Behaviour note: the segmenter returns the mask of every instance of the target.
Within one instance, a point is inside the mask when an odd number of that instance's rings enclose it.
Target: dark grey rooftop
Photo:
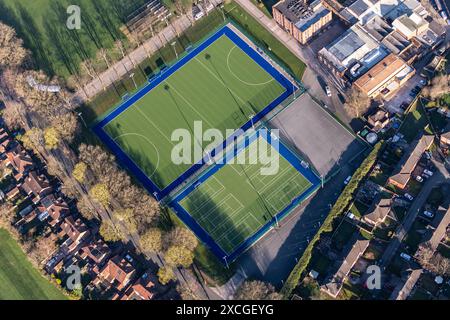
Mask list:
[[[334,41],[328,49],[328,51],[334,55],[339,61],[343,61],[350,55],[356,51],[359,48],[365,44],[364,42],[353,30],[349,29],[343,35],[343,36]]]

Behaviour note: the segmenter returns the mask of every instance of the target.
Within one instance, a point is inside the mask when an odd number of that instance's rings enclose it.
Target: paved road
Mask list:
[[[434,162],[438,170],[437,170],[433,176],[426,181],[418,196],[414,200],[403,221],[399,227],[397,228],[393,237],[380,260],[380,268],[386,268],[389,264],[404,238],[406,236],[426,201],[432,189],[441,183],[450,178],[448,172],[440,162]]]

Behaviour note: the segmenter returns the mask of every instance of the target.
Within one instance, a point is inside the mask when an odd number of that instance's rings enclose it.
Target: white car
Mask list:
[[[348,185],[348,184],[350,181],[352,177],[353,176],[349,176],[345,179],[344,184],[344,185]]]
[[[352,220],[356,219],[355,215],[351,212],[347,212],[346,216],[350,219]]]
[[[412,258],[411,256],[407,254],[402,252],[401,254],[400,252],[400,257],[406,261],[410,261]]]
[[[427,169],[424,169],[423,173],[430,177],[433,176],[433,172]]]
[[[423,178],[420,176],[416,176],[415,180],[416,178],[416,181],[420,182],[423,182]]]
[[[331,97],[332,93],[331,95],[331,91],[328,85],[325,87],[325,90],[328,97]]]
[[[423,213],[423,215],[431,219],[432,217],[433,219],[434,215],[432,212],[425,210]]]
[[[404,196],[405,198],[411,201],[415,200],[414,199],[414,197],[408,193],[405,193]]]

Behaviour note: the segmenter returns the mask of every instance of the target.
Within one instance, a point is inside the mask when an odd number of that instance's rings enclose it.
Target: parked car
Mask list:
[[[352,177],[353,176],[349,176],[345,179],[344,184],[345,185],[347,185],[350,181]]]
[[[326,87],[325,85],[325,90],[328,97],[331,97],[332,96],[331,91],[328,85]]]
[[[431,219],[434,217],[434,213],[431,212],[427,210],[426,209],[423,213],[423,215]]]
[[[406,193],[405,192],[404,197],[410,201],[413,201],[414,199],[414,197],[408,193]]]
[[[433,172],[427,169],[424,169],[423,173],[430,177],[433,176]]]
[[[412,257],[406,253],[402,253],[404,252],[400,253],[400,257],[406,261],[411,261]]]
[[[419,182],[423,182],[424,181],[422,177],[418,175],[418,176],[415,177],[415,180]]]
[[[350,219],[352,220],[356,219],[356,216],[351,212],[347,212],[346,216]]]
[[[422,79],[419,81],[420,85],[424,86],[427,85],[427,80],[426,79]]]

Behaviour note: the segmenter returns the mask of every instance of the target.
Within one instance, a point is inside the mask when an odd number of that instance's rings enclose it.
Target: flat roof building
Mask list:
[[[414,68],[409,66],[399,57],[391,53],[354,82],[354,86],[372,99],[381,95],[386,98],[392,95],[403,84],[413,76],[415,72]]]
[[[320,0],[316,0],[309,5],[308,5],[306,1],[300,0],[282,0],[272,7],[274,20],[279,24],[279,25],[293,36],[296,40],[302,44],[306,44],[309,40],[323,29],[332,19],[332,12],[325,8],[322,4]]]
[[[352,81],[368,70],[387,55],[388,51],[369,33],[360,25],[356,24],[343,33],[340,37],[327,46],[323,48],[319,51],[319,58],[334,74],[347,80]]]

